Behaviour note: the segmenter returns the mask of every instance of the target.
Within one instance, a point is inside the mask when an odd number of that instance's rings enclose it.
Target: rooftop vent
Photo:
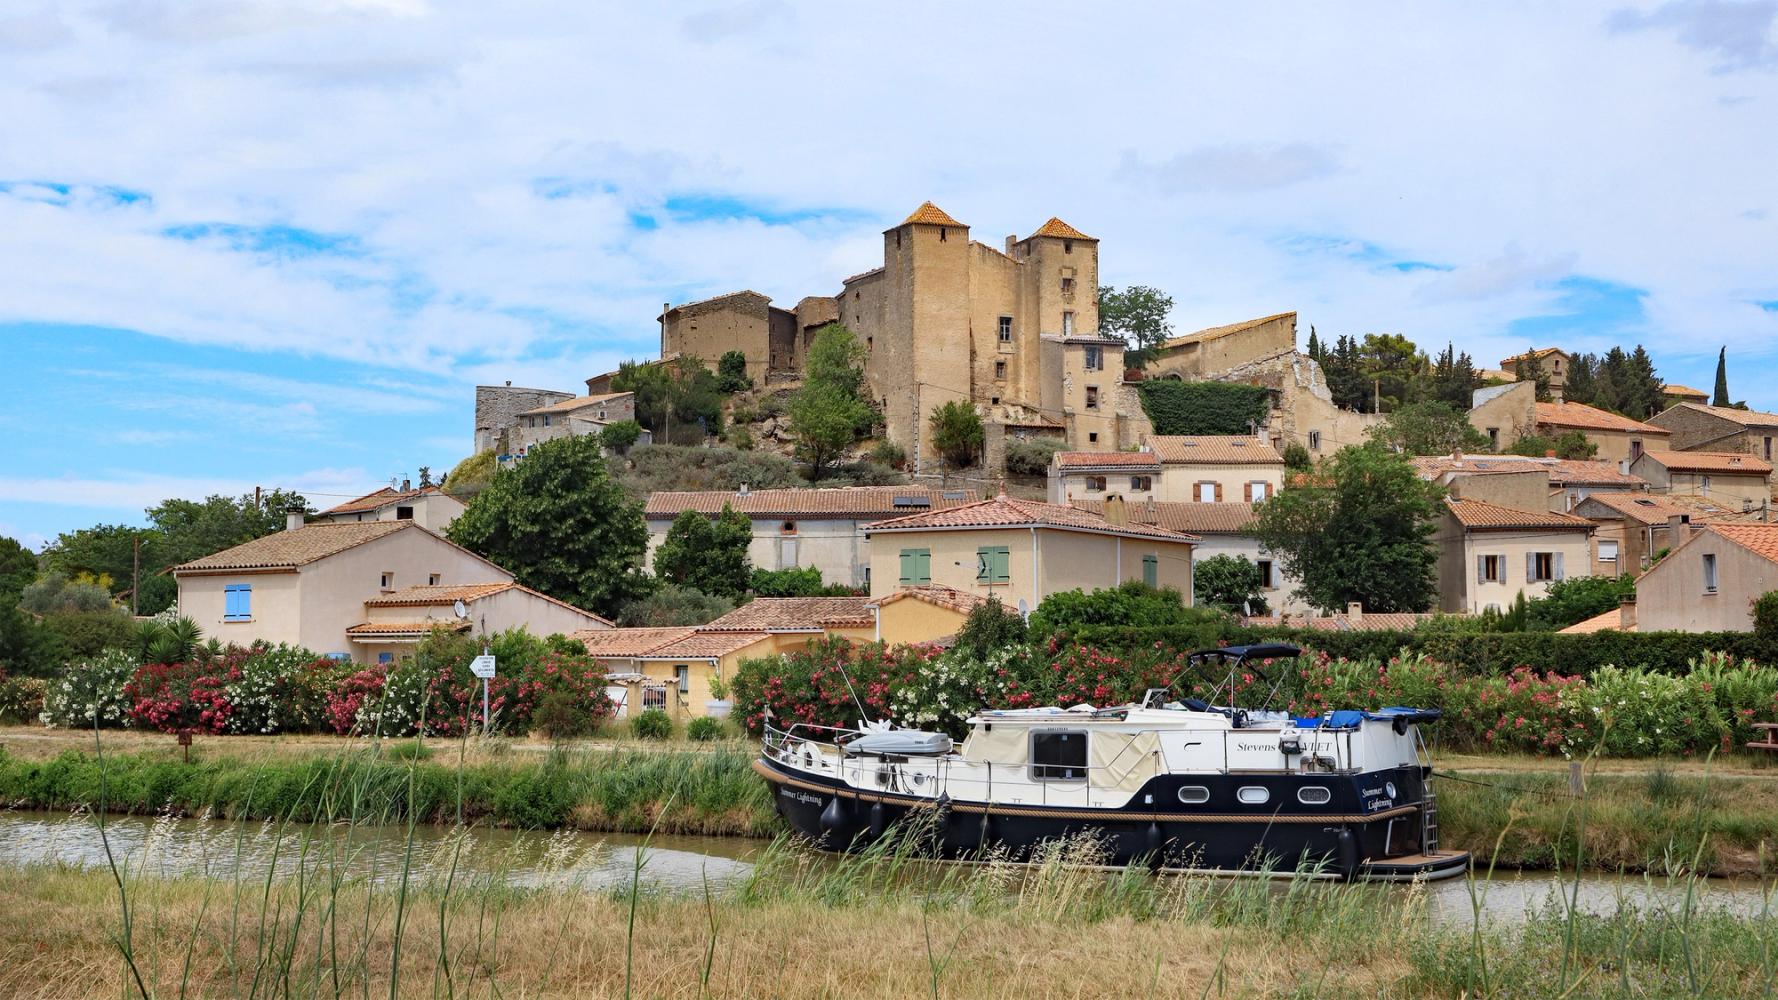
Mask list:
[[[950,500],[961,501],[967,499],[968,495],[966,491],[952,490],[942,492],[942,497],[946,500]]]
[[[930,497],[914,495],[899,495],[892,498],[893,507],[930,507]]]

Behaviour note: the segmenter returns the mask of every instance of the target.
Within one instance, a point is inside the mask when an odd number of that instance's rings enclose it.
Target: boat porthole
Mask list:
[[[1178,791],[1179,801],[1186,804],[1199,804],[1207,802],[1210,797],[1208,788],[1203,786],[1183,786]]]
[[[1393,800],[1397,795],[1397,790],[1395,785],[1391,782],[1386,782],[1385,786],[1385,790],[1388,797]]]
[[[1318,805],[1327,804],[1331,799],[1331,792],[1328,788],[1320,786],[1305,786],[1298,789],[1297,798],[1302,804],[1311,805]]]
[[[1257,805],[1264,804],[1269,801],[1270,795],[1269,790],[1262,786],[1242,786],[1237,791],[1237,800],[1244,804]]]

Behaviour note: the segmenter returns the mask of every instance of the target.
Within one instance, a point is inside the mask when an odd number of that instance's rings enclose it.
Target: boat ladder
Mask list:
[[[1437,797],[1430,785],[1430,778],[1423,794],[1421,811],[1422,823],[1422,853],[1430,855],[1436,852],[1438,847]]]

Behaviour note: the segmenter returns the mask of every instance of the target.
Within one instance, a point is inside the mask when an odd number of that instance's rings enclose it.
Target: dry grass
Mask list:
[[[994,914],[927,908],[908,899],[854,908],[786,900],[739,906],[717,903],[717,946],[707,989],[700,986],[710,927],[702,898],[644,897],[636,915],[635,997],[899,997],[932,995],[933,962],[942,964],[937,993],[947,997],[1277,996],[1320,979],[1322,969],[1338,964],[1341,991],[1386,994],[1407,970],[1398,960],[1357,957],[1251,930],[1114,917],[1085,929],[1009,909]],[[449,987],[439,958],[440,893],[429,887],[411,894],[403,932],[401,996],[493,996],[505,996],[624,996],[627,901],[616,895],[567,891],[454,895],[442,911],[450,966]],[[23,997],[119,996],[134,991],[111,936],[118,929],[116,888],[102,875],[61,870],[0,870],[0,995]],[[189,996],[251,994],[259,953],[260,887],[248,887],[236,918],[233,889],[217,882],[134,882],[135,950],[154,995],[178,995],[186,950],[192,943]],[[352,969],[371,968],[370,994],[387,997],[394,924],[390,894],[358,886],[338,895],[339,950],[350,956],[368,941],[368,962],[347,961],[341,992],[362,996],[366,985]],[[334,993],[328,936],[313,912],[297,940],[287,985],[291,993]],[[298,888],[287,882],[273,888],[267,921],[292,919]],[[273,967],[260,969],[259,993],[286,992]]]

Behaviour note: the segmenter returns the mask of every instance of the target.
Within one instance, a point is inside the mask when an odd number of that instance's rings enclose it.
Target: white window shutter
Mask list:
[[[1526,582],[1530,582],[1536,579],[1536,552],[1528,552],[1526,555],[1526,570],[1524,578]]]
[[[1559,551],[1554,553],[1553,568],[1553,576],[1555,581],[1561,581],[1565,579],[1564,570],[1564,553]]]
[[[1478,583],[1486,582],[1487,578],[1486,573],[1486,556],[1476,556],[1476,578]]]

